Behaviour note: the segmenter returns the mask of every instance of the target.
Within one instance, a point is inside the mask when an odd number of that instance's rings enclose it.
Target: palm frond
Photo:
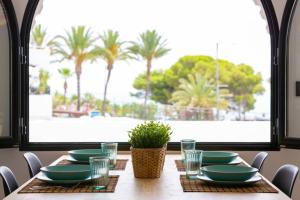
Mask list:
[[[64,60],[68,60],[72,59],[73,60],[77,63],[81,63],[87,60],[91,60],[95,57],[93,56],[94,52],[92,48],[93,44],[96,40],[97,39],[92,36],[92,31],[91,33],[90,29],[87,29],[83,26],[79,26],[75,27],[71,27],[71,30],[67,30],[65,31],[65,35],[59,35],[55,36],[52,40],[49,41],[48,46],[49,46],[51,55],[57,55],[61,57],[55,61],[60,62]]]
[[[151,30],[147,30],[147,31],[140,34],[139,37],[136,42],[131,42],[131,46],[128,49],[131,53],[137,56],[141,57],[146,60],[153,60],[154,58],[158,58],[164,56],[171,50],[166,48],[167,42],[167,40],[162,40],[162,36],[158,35],[158,34],[155,30],[149,31]]]

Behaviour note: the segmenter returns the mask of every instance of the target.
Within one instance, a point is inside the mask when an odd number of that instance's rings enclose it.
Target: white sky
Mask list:
[[[219,42],[219,57],[237,63],[246,63],[253,67],[256,72],[261,72],[264,79],[264,85],[267,91],[263,96],[257,97],[255,112],[270,112],[270,87],[267,81],[270,76],[270,36],[266,29],[267,23],[260,15],[260,7],[254,4],[254,0],[134,0],[61,0],[44,0],[42,12],[35,19],[37,24],[41,24],[47,28],[48,39],[58,34],[62,34],[72,26],[83,25],[91,28],[96,35],[108,29],[118,30],[122,39],[128,41],[136,39],[140,33],[148,29],[154,29],[168,41],[167,47],[171,49],[168,55],[153,62],[153,69],[167,69],[181,57],[187,55],[209,55],[215,57],[216,53],[216,43]],[[116,102],[125,102],[131,100],[128,92],[133,91],[132,84],[135,77],[146,69],[144,62],[131,61],[129,62],[117,62],[114,67],[109,85],[108,94],[109,99]],[[83,64],[83,72],[81,78],[82,94],[89,92],[94,93],[98,98],[102,97],[107,72],[103,61],[91,64],[87,62]],[[31,51],[31,63],[47,69],[52,73],[50,82],[53,93],[56,89],[62,93],[63,89],[63,81],[56,70],[61,67],[68,67],[74,71],[73,61],[66,61],[62,63],[49,64],[50,59],[47,52]],[[76,94],[76,81],[75,76],[69,80],[69,94]]]

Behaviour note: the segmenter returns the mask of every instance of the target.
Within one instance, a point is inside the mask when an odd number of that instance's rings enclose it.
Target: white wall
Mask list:
[[[278,22],[280,26],[281,21],[282,13],[283,15],[284,7],[285,5],[287,0],[272,0],[272,2],[274,6],[278,21]]]
[[[10,113],[9,106],[10,102],[9,93],[9,85],[10,81],[9,74],[10,65],[9,52],[9,38],[7,24],[5,23],[1,23],[0,26],[0,39],[1,43],[0,48],[0,74],[2,75],[0,79],[0,136],[9,136],[10,130]],[[1,7],[0,13],[4,12],[3,11]]]
[[[295,93],[296,87],[296,81],[300,81],[300,56],[299,58],[300,52],[300,11],[299,2],[294,13],[294,17],[291,26],[288,45],[289,52],[288,59],[288,96],[288,119],[287,124],[288,129],[287,132],[289,137],[293,137],[300,138],[300,123],[294,119],[299,119],[300,115],[300,97],[297,97]]]
[[[28,0],[11,0],[13,3],[17,18],[19,26],[20,27],[21,27],[21,23],[23,18],[24,13]]]

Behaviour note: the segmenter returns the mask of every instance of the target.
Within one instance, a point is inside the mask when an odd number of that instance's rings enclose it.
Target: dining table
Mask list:
[[[269,181],[261,175],[263,180],[278,191],[273,193],[237,192],[184,192],[180,180],[180,175],[184,175],[185,171],[178,171],[175,164],[175,160],[181,159],[179,154],[167,154],[165,160],[164,167],[161,173],[161,177],[152,179],[143,179],[134,177],[130,154],[118,155],[118,159],[128,159],[128,160],[125,170],[111,170],[109,175],[120,175],[114,192],[106,193],[29,193],[19,193],[23,188],[36,178],[36,176],[26,182],[11,194],[4,198],[4,200],[86,200],[100,199],[113,200],[177,200],[253,200],[287,200],[291,199],[277,188]],[[63,155],[53,162],[51,165],[56,165],[62,160],[66,159],[67,155]],[[248,164],[241,158],[242,162],[247,166]]]

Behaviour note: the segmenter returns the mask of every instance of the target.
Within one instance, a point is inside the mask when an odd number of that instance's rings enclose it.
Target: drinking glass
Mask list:
[[[181,153],[182,161],[185,162],[185,152],[183,151],[188,150],[195,150],[195,147],[196,141],[192,139],[184,139],[180,141],[181,143]]]
[[[196,176],[201,174],[202,156],[203,151],[201,150],[185,150],[185,157],[186,161],[185,164],[186,170],[186,174],[187,178],[192,179],[198,177]]]
[[[108,158],[98,157],[90,157],[89,160],[90,168],[91,172],[91,176],[93,184],[93,187],[97,190],[103,189],[107,187],[109,180],[109,160]]]
[[[117,149],[118,143],[101,143],[101,146],[102,150],[109,152],[109,166],[110,168],[114,168],[116,166],[117,154]]]

